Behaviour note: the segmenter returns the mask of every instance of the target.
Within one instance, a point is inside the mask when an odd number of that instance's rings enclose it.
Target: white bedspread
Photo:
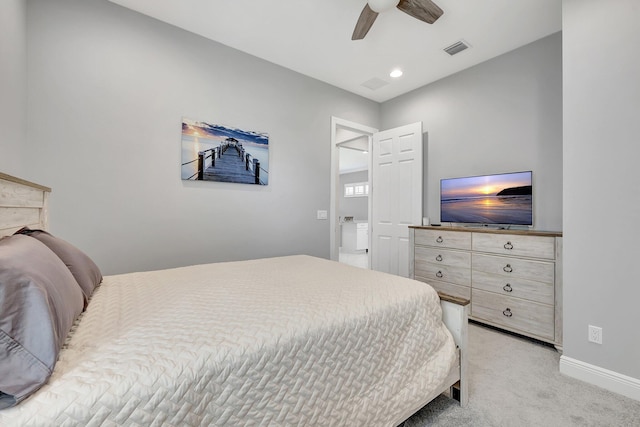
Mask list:
[[[319,426],[390,426],[400,414],[417,406],[431,390],[438,389],[455,362],[455,343],[442,323],[439,299],[432,288],[422,283],[307,256],[295,256],[239,262],[222,263],[106,277],[66,344],[49,383],[19,406],[0,412],[0,426],[103,426],[119,425],[142,426],[274,425]]]

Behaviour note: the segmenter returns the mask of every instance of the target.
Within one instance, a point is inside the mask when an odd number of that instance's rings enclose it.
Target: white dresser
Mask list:
[[[554,344],[559,350],[562,346],[562,276],[561,272],[562,236],[561,232],[549,232],[518,230],[500,230],[480,228],[430,227],[414,226],[410,228],[411,249],[410,260],[410,276],[430,284],[440,292],[471,300],[471,319]]]
[[[358,251],[368,250],[368,221],[348,221],[341,223],[341,249],[347,253],[354,253]]]
[[[356,250],[360,251],[361,250],[368,250],[368,229],[369,225],[368,222],[356,222]]]

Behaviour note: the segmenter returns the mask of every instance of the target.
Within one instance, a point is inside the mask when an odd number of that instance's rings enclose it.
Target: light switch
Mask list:
[[[320,220],[327,220],[328,216],[327,211],[325,210],[318,210],[317,213],[317,219]]]

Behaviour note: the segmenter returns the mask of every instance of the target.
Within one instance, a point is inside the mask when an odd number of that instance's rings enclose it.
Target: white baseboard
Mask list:
[[[577,360],[562,355],[560,359],[559,369],[561,373],[566,375],[586,382],[614,392],[633,399],[640,401],[640,380],[609,370]]]

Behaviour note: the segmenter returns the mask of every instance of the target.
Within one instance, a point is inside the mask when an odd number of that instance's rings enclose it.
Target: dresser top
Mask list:
[[[500,229],[488,227],[480,227],[482,226],[475,227],[453,226],[409,226],[409,228],[447,231],[470,232],[480,233],[522,235],[539,236],[562,237],[562,231],[545,231],[535,230],[513,229]]]

